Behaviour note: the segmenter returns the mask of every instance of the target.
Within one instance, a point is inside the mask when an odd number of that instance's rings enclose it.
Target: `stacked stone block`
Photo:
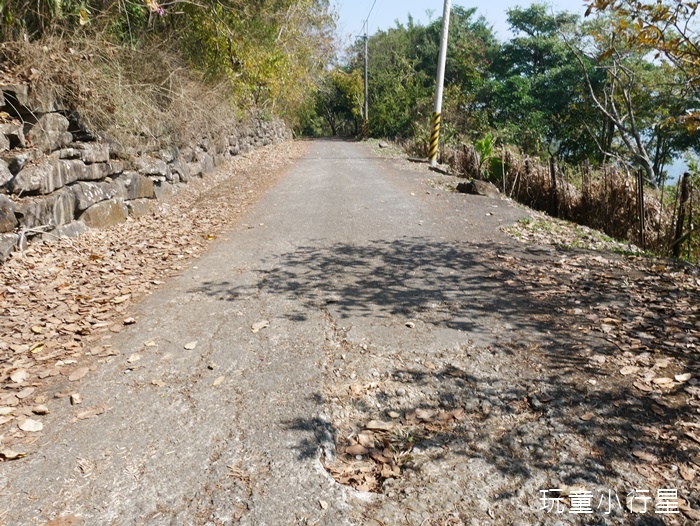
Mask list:
[[[195,177],[204,177],[214,171],[217,165],[237,155],[248,153],[258,147],[288,140],[291,134],[282,122],[254,120],[245,124],[236,123],[227,132],[213,137],[205,136],[182,147],[171,145],[161,150],[140,153],[125,151],[121,146],[102,139],[81,123],[78,113],[62,107],[56,100],[35,94],[26,84],[0,85],[0,262],[28,238],[37,235],[76,235],[90,228],[102,228],[148,213],[153,200],[166,199]]]

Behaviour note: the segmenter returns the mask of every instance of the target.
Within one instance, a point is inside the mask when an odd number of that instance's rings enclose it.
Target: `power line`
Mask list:
[[[365,20],[365,27],[366,31],[364,32],[367,32],[369,28],[368,29],[368,24],[369,18],[377,2],[377,0],[374,0],[374,1],[370,10]]]
[[[368,24],[369,18],[378,0],[374,0],[374,1],[365,21],[364,26],[365,31],[364,38],[364,112],[363,135],[366,140],[369,134],[369,117],[368,113],[369,107],[368,74]]]
[[[374,0],[374,1],[366,18],[363,23],[363,25],[361,31],[355,36],[357,37],[362,36],[363,33],[367,34],[369,28],[368,27],[368,21],[371,14],[378,0]]]

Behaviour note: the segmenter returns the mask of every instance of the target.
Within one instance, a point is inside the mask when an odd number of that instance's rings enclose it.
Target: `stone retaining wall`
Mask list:
[[[258,147],[287,140],[292,136],[282,121],[268,122],[254,119],[247,123],[237,123],[224,133],[214,136],[203,136],[192,144],[179,148],[173,144],[163,149],[140,154],[126,151],[119,145],[105,140],[88,130],[81,121],[78,114],[60,106],[57,102],[35,95],[27,85],[0,85],[0,262],[29,239],[38,235],[77,235],[91,228],[106,227],[149,212],[151,199],[166,199],[194,177],[203,177],[214,171],[217,165],[236,155],[247,153]]]

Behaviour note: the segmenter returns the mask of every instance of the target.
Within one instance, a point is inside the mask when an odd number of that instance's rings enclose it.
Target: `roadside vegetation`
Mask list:
[[[17,0],[0,0],[0,81],[5,83],[28,82],[36,92],[52,91],[64,106],[80,111],[82,119],[99,132],[133,145],[185,140],[189,134],[218,129],[252,114],[260,118],[283,117],[291,126],[296,123],[332,57],[335,20],[327,0],[265,0],[253,2],[237,0],[193,2],[181,1],[160,3],[156,0],[132,1],[99,1],[67,0],[28,2]]]
[[[452,7],[443,108],[441,161],[450,164],[459,175],[489,180],[514,199],[555,216],[587,225],[656,253],[698,261],[700,257],[700,232],[697,227],[700,174],[698,170],[700,110],[700,50],[698,46],[697,1],[595,0],[584,18],[539,4],[508,10],[508,18],[514,38],[499,43],[488,22],[473,9]],[[369,129],[372,136],[394,138],[411,154],[426,157],[441,26],[440,18],[422,26],[409,17],[408,22],[369,37]],[[329,74],[317,95],[313,112],[306,114],[302,129],[309,134],[357,135],[362,125],[364,42],[360,38],[350,47],[348,60]],[[685,158],[688,177],[671,176],[670,168]]]
[[[584,18],[539,4],[508,10],[508,18],[514,37],[499,42],[488,22],[473,9],[452,7],[441,139],[441,157],[457,174],[492,181],[504,194],[553,216],[586,225],[655,253],[700,261],[700,230],[696,227],[700,192],[700,87],[700,50],[694,1],[592,0]],[[52,93],[90,127],[114,142],[147,150],[171,143],[182,144],[205,131],[211,136],[252,115],[264,119],[281,116],[298,134],[359,136],[363,127],[364,41],[358,38],[338,63],[335,39],[335,16],[329,0],[266,0],[252,3],[239,0],[108,2],[70,0],[30,3],[19,0],[0,0],[0,83],[28,82],[37,93]],[[426,156],[441,26],[440,18],[422,26],[409,17],[407,23],[369,36],[369,131],[371,136],[395,139],[413,156]],[[678,176],[678,162],[684,158],[687,176]],[[0,115],[0,123],[13,119],[8,115]]]

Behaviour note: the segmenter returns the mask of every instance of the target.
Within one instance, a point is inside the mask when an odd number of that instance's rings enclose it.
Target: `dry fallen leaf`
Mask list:
[[[328,509],[329,506],[327,502],[323,500],[319,500],[319,504],[322,509],[324,510]]]
[[[634,456],[642,460],[649,462],[656,463],[658,462],[658,458],[654,455],[636,447],[632,452]]]
[[[670,359],[668,358],[661,358],[657,360],[656,360],[654,365],[658,368],[664,368],[668,367],[670,363]]]
[[[29,397],[35,390],[35,388],[31,387],[29,387],[22,390],[15,395],[17,398],[21,400]]]
[[[685,434],[688,438],[690,438],[694,441],[700,444],[700,437],[691,431],[686,431]]]
[[[415,412],[415,416],[418,420],[427,421],[425,422],[432,421],[436,414],[435,410],[418,409]]]
[[[652,387],[640,381],[636,381],[633,385],[638,389],[644,392],[649,392],[654,391]]]
[[[373,434],[364,432],[357,434],[357,440],[359,444],[367,448],[371,448],[374,447],[374,441]]]
[[[385,455],[378,451],[375,450],[370,452],[370,457],[377,462],[386,464],[391,462],[391,458]]]
[[[459,408],[452,411],[452,415],[455,420],[460,421],[464,419],[465,417],[465,412],[464,408]]]
[[[400,469],[396,466],[393,467],[387,464],[384,464],[380,473],[380,476],[384,479],[395,477],[400,475]]]
[[[639,369],[639,367],[633,366],[625,366],[620,370],[620,374],[625,375],[630,375],[636,373]]]
[[[691,379],[692,375],[691,373],[682,373],[684,374],[679,374],[674,376],[674,377],[676,381],[681,383],[689,381]]]
[[[18,426],[20,430],[27,432],[38,432],[43,429],[43,425],[41,422],[28,418],[22,422]]]
[[[79,420],[82,420],[92,418],[100,415],[106,412],[106,408],[99,406],[93,408],[87,409],[77,413],[75,417]]]
[[[75,515],[64,516],[55,518],[45,523],[44,526],[74,526],[81,522],[81,518]]]
[[[86,376],[86,375],[89,371],[89,367],[82,367],[73,371],[68,377],[69,381],[73,382],[81,379]]]
[[[262,320],[255,323],[251,326],[252,333],[256,333],[265,328],[269,327],[270,324],[268,320]]]
[[[651,408],[654,413],[658,416],[663,416],[666,414],[665,413],[664,409],[660,406],[656,404],[652,404]]]
[[[700,521],[700,512],[686,505],[681,505],[683,506],[679,506],[679,508],[683,513],[685,515],[690,519],[696,521]]]
[[[29,374],[27,370],[23,369],[17,369],[10,375],[10,379],[14,382],[19,384],[24,382],[25,381],[29,378]]]
[[[44,369],[40,371],[37,375],[39,379],[43,379],[60,374],[60,370],[57,368],[50,368],[48,369]]]
[[[371,430],[388,431],[393,428],[393,423],[376,420],[372,420],[366,424],[365,428]]]
[[[123,303],[129,299],[131,295],[129,294],[119,296],[115,297],[112,301],[113,304],[119,304]]]
[[[679,469],[680,473],[682,477],[685,481],[691,482],[695,479],[696,475],[696,471],[690,467],[684,464],[680,464]]]
[[[673,379],[666,377],[657,377],[652,380],[652,382],[658,385],[667,385],[673,383]]]
[[[137,353],[133,353],[135,354],[130,355],[127,360],[127,363],[131,364],[136,362],[140,360],[142,356]]]
[[[193,341],[184,345],[184,349],[189,350],[194,350],[196,347],[198,342],[197,341]]]
[[[131,325],[136,323],[136,319],[133,317],[128,317],[123,320],[123,324],[126,325]]]
[[[225,378],[224,376],[219,376],[221,377],[216,378],[213,383],[212,385],[215,387],[220,385],[224,382]]]
[[[5,460],[13,460],[24,457],[28,454],[23,452],[19,452],[8,448],[9,449],[0,449],[0,459]]]
[[[368,450],[363,446],[359,444],[355,444],[350,446],[346,449],[346,453],[353,456],[359,455],[363,455],[367,454]]]
[[[580,419],[584,421],[588,421],[592,420],[595,416],[595,414],[591,412],[588,412],[580,416]]]

